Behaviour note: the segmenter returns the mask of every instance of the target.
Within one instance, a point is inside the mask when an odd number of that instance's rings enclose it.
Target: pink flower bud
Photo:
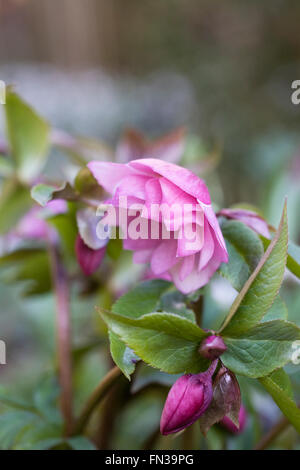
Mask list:
[[[245,428],[247,420],[247,415],[245,407],[241,404],[239,415],[239,427],[236,426],[231,419],[227,416],[226,416],[221,420],[220,424],[230,432],[234,434],[239,434],[243,432]]]
[[[212,360],[216,359],[222,355],[226,350],[227,348],[223,340],[220,336],[213,335],[208,337],[201,343],[199,350],[200,355],[205,358],[208,359]]]
[[[217,365],[217,361],[215,361],[206,372],[198,374],[190,374],[184,375],[177,380],[170,390],[161,416],[160,429],[162,434],[166,435],[177,432],[193,424],[207,409],[213,397],[212,377]]]
[[[87,246],[79,235],[76,240],[75,249],[78,262],[82,270],[86,276],[90,276],[92,274],[97,270],[101,263],[105,254],[106,250],[106,246],[97,250],[93,250]]]

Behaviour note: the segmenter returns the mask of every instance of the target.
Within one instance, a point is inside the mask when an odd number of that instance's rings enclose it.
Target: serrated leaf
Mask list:
[[[196,373],[208,369],[209,362],[201,357],[198,352],[199,344],[208,334],[202,330],[195,324],[177,315],[166,313],[154,313],[148,314],[136,319],[126,317],[101,310],[101,315],[111,331],[117,335],[143,360],[147,363],[165,372],[173,374],[180,373]]]
[[[168,282],[163,280],[151,280],[142,282],[130,291],[119,298],[112,307],[112,311],[117,314],[132,318],[138,318],[143,315],[149,313],[156,311],[159,304],[160,296],[172,285]]]
[[[300,339],[300,328],[291,323],[280,320],[277,320],[265,323],[262,323],[247,331],[230,337],[223,336],[227,348],[226,352],[222,355],[222,362],[231,370],[237,374],[245,375],[252,378],[262,377],[267,375],[291,361],[294,352],[293,343]]]
[[[130,380],[130,375],[134,372],[136,363],[139,359],[133,351],[128,347],[125,344],[116,334],[111,331],[109,333],[110,345],[110,349],[112,357],[115,363],[127,378]]]
[[[280,224],[278,229],[271,243],[254,271],[236,298],[224,323],[220,331],[224,335],[228,336],[246,331],[254,326],[261,320],[272,305],[279,291],[284,275],[286,263],[288,238],[287,215],[287,209],[285,204]]]
[[[275,402],[282,412],[299,433],[300,433],[300,411],[296,404],[292,399],[286,389],[284,389],[276,379],[274,381],[274,376],[269,376],[258,379],[266,390],[272,397]]]
[[[222,232],[225,239],[230,261],[227,264],[223,263],[218,272],[224,277],[229,280],[233,287],[238,291],[240,291],[263,256],[263,245],[258,235],[244,224],[238,221],[225,221],[222,225]]]
[[[39,115],[16,94],[8,89],[6,100],[6,112],[7,132],[12,154],[16,162],[17,172],[21,180],[25,182],[31,182],[40,172],[46,160],[49,143],[49,125]]]

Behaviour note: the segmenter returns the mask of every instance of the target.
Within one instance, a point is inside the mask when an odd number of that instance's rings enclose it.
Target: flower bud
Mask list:
[[[101,263],[105,254],[106,250],[106,246],[97,250],[93,250],[87,246],[79,235],[78,235],[75,246],[76,256],[79,264],[82,270],[86,276],[90,276],[92,274],[97,270]]]
[[[231,419],[227,416],[226,416],[221,420],[220,424],[230,432],[234,434],[239,434],[243,432],[245,428],[247,420],[247,415],[245,407],[241,405],[239,413],[239,426],[238,428]]]
[[[217,361],[215,361],[206,372],[198,374],[188,374],[184,375],[177,380],[170,390],[161,416],[160,429],[163,435],[175,433],[193,424],[207,409],[213,397],[212,381],[212,377],[217,365]]]
[[[223,340],[220,336],[212,335],[203,340],[200,346],[199,351],[200,355],[205,358],[208,359],[212,360],[216,359],[222,355],[226,350],[227,348]]]

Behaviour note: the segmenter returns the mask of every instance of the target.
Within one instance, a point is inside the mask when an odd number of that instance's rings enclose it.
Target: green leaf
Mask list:
[[[263,255],[263,245],[258,235],[244,224],[238,221],[229,220],[224,222],[222,225],[222,232],[225,239],[230,261],[227,264],[223,263],[218,271],[224,277],[229,280],[233,287],[238,291],[240,291],[255,268]]]
[[[274,375],[270,375],[272,376],[264,377],[259,379],[260,382],[266,390],[272,397],[275,402],[282,412],[299,433],[300,433],[300,411],[296,404],[292,399],[286,389],[287,388],[282,387],[278,379],[274,379]]]
[[[21,180],[25,182],[31,182],[40,172],[45,163],[47,155],[49,143],[49,126],[32,108],[22,101],[20,97],[13,92],[8,90],[6,98],[6,110],[7,132],[12,154],[16,162],[17,172]]]
[[[200,343],[208,334],[202,330],[195,324],[177,315],[168,313],[154,313],[148,314],[136,319],[123,316],[101,310],[100,312],[109,329],[118,336],[143,360],[150,365],[170,374],[183,373],[189,372],[194,373],[206,370],[210,362],[205,360],[199,355],[198,350]]]
[[[109,333],[110,345],[110,349],[112,357],[115,363],[121,370],[126,377],[130,380],[130,375],[134,372],[136,363],[138,358],[134,352],[124,344],[124,342],[114,333],[111,330]]]
[[[139,284],[133,289],[119,298],[112,307],[112,311],[117,314],[132,318],[138,318],[143,315],[149,313],[156,311],[159,304],[160,297],[171,285],[169,282],[161,280],[152,280],[148,281],[145,281]]]
[[[31,196],[36,202],[42,206],[44,206],[50,201],[56,199],[62,199],[74,201],[78,200],[78,196],[69,183],[65,183],[62,187],[59,188],[44,184],[38,184],[34,186],[31,190]]]
[[[254,326],[261,320],[272,305],[279,291],[283,278],[285,270],[287,254],[288,235],[287,218],[287,209],[285,204],[279,228],[270,245],[252,274],[236,298],[224,323],[220,331],[223,335],[228,336],[246,331]]]
[[[159,309],[163,311],[174,313],[187,319],[195,323],[196,323],[195,314],[191,309],[186,306],[186,297],[180,292],[174,289],[162,294],[159,304]]]
[[[37,421],[37,416],[34,414],[27,411],[18,410],[16,411],[9,411],[4,413],[0,415],[0,448],[6,450],[11,448],[17,440],[18,435],[22,430],[31,425]]]
[[[94,444],[87,438],[84,436],[77,436],[68,439],[67,442],[71,447],[74,450],[96,450],[96,448]]]
[[[288,269],[296,276],[300,279],[300,247],[291,242],[289,242],[288,254],[287,265]]]
[[[291,241],[289,241],[288,251],[287,262],[287,267],[294,275],[300,279],[300,247]],[[269,246],[271,242],[272,241],[262,236],[260,236],[261,239],[263,243],[265,250],[269,247]]]
[[[275,299],[273,304],[271,307],[264,316],[262,322],[267,322],[275,320],[287,320],[288,318],[288,312],[287,307],[285,303],[280,296],[279,294]]]
[[[52,285],[50,267],[50,260],[47,252],[40,250],[19,250],[9,254],[0,258],[0,266],[12,266],[15,268],[10,273],[2,275],[3,280],[10,283],[27,281],[25,284],[22,292],[24,296],[28,296],[41,294],[50,291]]]
[[[291,323],[280,320],[277,320],[265,323],[262,323],[247,331],[233,336],[223,336],[227,348],[226,352],[222,355],[222,360],[226,367],[238,374],[245,375],[252,378],[262,377],[267,375],[291,361],[294,352],[293,343],[300,339],[300,328]]]
[[[14,181],[10,179],[4,186],[1,191],[0,200],[0,234],[6,233],[13,228],[14,228],[23,215],[29,210],[32,205],[32,201],[30,197],[30,194],[28,189],[18,184]]]

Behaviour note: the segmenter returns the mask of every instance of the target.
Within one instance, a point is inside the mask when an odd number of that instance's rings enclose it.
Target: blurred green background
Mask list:
[[[222,158],[214,176],[207,175],[213,200],[221,208],[239,202],[247,202],[259,206],[269,222],[277,225],[284,198],[288,194],[290,235],[294,242],[300,243],[299,209],[300,205],[300,107],[291,103],[291,83],[300,77],[300,3],[295,0],[229,0],[222,2],[211,0],[165,0],[161,2],[146,0],[0,0],[0,79],[15,86],[16,91],[55,127],[76,134],[95,138],[115,146],[126,127],[137,128],[153,139],[181,125],[187,128],[188,142],[195,159],[216,146],[221,149]],[[23,287],[0,283],[0,337],[7,342],[7,366],[0,366],[1,385],[20,392],[32,401],[32,390],[53,371],[54,337],[53,300],[51,294],[24,299],[20,295]],[[122,415],[114,443],[119,449],[142,445],[139,441],[140,430],[147,423],[147,435],[151,436],[162,407],[162,399],[150,394],[134,407],[129,403]],[[81,358],[75,378],[76,398],[78,405],[88,395],[108,367],[104,348],[90,351]],[[74,343],[76,347],[99,338],[99,326],[92,308],[98,299],[92,297],[79,299],[74,291]],[[290,276],[283,295],[289,306],[289,318],[299,323],[300,296],[298,283]],[[267,425],[278,417],[277,408],[266,399],[260,411],[265,412]],[[50,173],[65,160],[57,153],[45,171]],[[283,447],[293,446],[295,438],[287,436]],[[137,423],[132,435],[125,431],[133,420]],[[4,115],[0,115],[0,136],[4,136]],[[298,370],[293,376],[299,391],[300,383]],[[240,447],[251,445],[246,435]],[[218,435],[211,445],[217,447]]]

